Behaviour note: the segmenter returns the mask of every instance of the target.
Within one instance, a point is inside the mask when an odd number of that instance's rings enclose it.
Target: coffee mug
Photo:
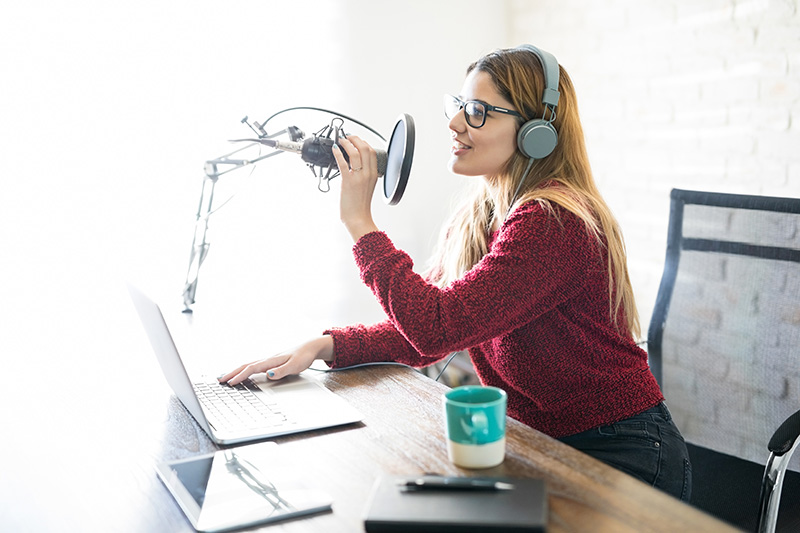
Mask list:
[[[444,401],[448,455],[451,462],[458,466],[469,468],[488,468],[496,466],[503,462],[505,454],[505,436],[507,395],[501,388],[482,386],[461,386],[451,390],[444,395]]]

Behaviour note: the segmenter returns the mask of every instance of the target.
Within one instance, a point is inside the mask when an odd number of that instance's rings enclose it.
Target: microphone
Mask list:
[[[412,164],[415,141],[415,128],[413,118],[407,114],[401,114],[396,122],[386,151],[376,148],[378,176],[383,178],[383,192],[385,201],[390,205],[396,205],[400,200],[405,190]],[[255,139],[240,139],[255,141],[278,150],[297,154],[309,165],[323,167],[333,167],[337,164],[332,152],[335,141],[327,137],[315,136],[301,142],[291,141],[283,141],[265,138]],[[349,162],[349,158],[343,149],[344,158]]]
[[[313,137],[300,142],[272,140],[273,139],[262,139],[259,142],[267,146],[286,152],[294,153],[300,155],[302,160],[312,165],[326,167],[337,164],[332,152],[334,140],[323,137]],[[375,147],[377,158],[378,177],[383,177],[386,173],[388,158],[388,152]],[[345,158],[349,163],[349,157],[346,152],[341,150]]]

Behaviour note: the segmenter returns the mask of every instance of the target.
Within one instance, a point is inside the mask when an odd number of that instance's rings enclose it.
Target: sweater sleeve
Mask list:
[[[385,233],[375,232],[364,236],[355,244],[354,251],[362,279],[377,298],[396,330],[421,354],[431,356],[469,348],[509,332],[562,304],[581,291],[588,268],[603,268],[596,239],[589,235],[585,225],[578,217],[556,206],[554,212],[548,212],[536,202],[530,202],[514,211],[495,236],[488,253],[465,275],[443,289],[429,283],[413,271],[411,259],[403,252],[395,248]]]
[[[596,239],[589,235],[584,224],[579,218],[556,206],[554,212],[548,212],[536,202],[531,202],[514,211],[494,237],[489,252],[466,275],[442,289],[428,282],[412,270],[413,264],[409,256],[395,247],[383,232],[374,232],[363,236],[354,247],[354,254],[363,282],[371,289],[390,319],[375,331],[392,338],[380,355],[373,353],[369,357],[384,357],[400,361],[433,362],[450,352],[472,347],[511,331],[560,305],[581,291],[587,268],[603,268]],[[365,342],[362,337],[372,335],[372,329],[352,330],[335,340],[337,348]]]
[[[447,354],[428,356],[421,354],[399,333],[390,320],[371,325],[364,325],[358,324],[340,328],[331,328],[323,333],[332,336],[334,342],[335,359],[328,364],[333,368],[340,368],[368,362],[397,362],[416,367],[423,367],[433,364]]]

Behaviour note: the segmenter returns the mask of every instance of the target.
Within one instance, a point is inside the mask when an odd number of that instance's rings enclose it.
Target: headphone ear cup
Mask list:
[[[557,132],[550,122],[542,119],[535,119],[525,123],[518,132],[517,141],[518,149],[527,157],[533,159],[541,159],[549,155],[554,149],[557,143]]]

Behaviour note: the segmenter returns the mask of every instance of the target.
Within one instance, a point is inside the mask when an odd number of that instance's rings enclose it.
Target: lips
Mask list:
[[[470,149],[471,147],[453,138],[453,142],[451,150],[453,154],[458,155],[463,152]]]

